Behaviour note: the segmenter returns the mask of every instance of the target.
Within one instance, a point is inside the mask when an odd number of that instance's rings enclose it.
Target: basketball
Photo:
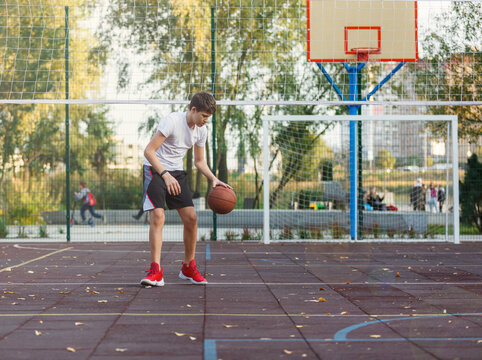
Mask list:
[[[232,211],[236,204],[237,199],[235,194],[233,190],[229,188],[222,186],[217,186],[213,189],[212,189],[208,196],[208,204],[212,211],[218,214],[226,214]]]

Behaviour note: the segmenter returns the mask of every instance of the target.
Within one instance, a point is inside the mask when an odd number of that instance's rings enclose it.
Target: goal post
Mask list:
[[[263,212],[264,242],[281,241],[448,241],[459,243],[459,222],[457,117],[444,115],[330,116],[304,115],[263,116],[263,157],[264,177]],[[361,135],[357,134],[356,181],[350,183],[349,125],[351,121],[361,122]],[[357,206],[355,239],[350,236],[350,207]],[[349,184],[357,184],[355,188]]]

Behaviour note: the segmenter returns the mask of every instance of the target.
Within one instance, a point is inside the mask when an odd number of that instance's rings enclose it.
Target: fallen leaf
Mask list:
[[[75,324],[74,322],[75,326],[83,326],[87,324],[80,322],[75,322]]]
[[[185,305],[189,308],[193,307],[189,304]]]
[[[72,347],[67,347],[66,350],[70,352],[76,352],[76,349]]]
[[[196,337],[192,336],[188,337],[191,338],[189,339],[193,341],[196,340]]]
[[[286,349],[283,350],[284,353],[289,355],[293,353],[293,351],[290,351]]]
[[[305,326],[303,325],[296,325],[297,328],[301,328]]]
[[[322,287],[319,288],[320,291],[324,291],[325,289]]]
[[[91,291],[92,294],[99,294],[99,292],[95,291]]]
[[[30,270],[28,271],[27,272],[27,273],[32,274],[35,272]]]
[[[371,338],[380,338],[381,336],[382,335],[377,335],[373,334],[375,335],[370,335]]]
[[[35,330],[35,335],[38,336],[42,335],[42,332],[37,330]]]
[[[99,300],[96,302],[101,303],[106,303],[109,301],[105,300]]]
[[[327,315],[331,315],[331,313],[329,312],[324,313]]]
[[[345,256],[341,256],[338,258],[343,259],[347,259],[350,257]]]
[[[346,282],[344,283],[346,284],[350,284],[350,282],[348,281]]]
[[[344,311],[344,312],[339,313],[342,315],[348,315],[348,312]]]
[[[176,336],[185,336],[189,334],[184,333],[174,332]]]
[[[322,297],[321,297],[317,299],[319,300],[317,301],[322,302],[326,302],[326,299]]]
[[[123,352],[127,351],[127,348],[116,348],[115,351],[119,352]]]
[[[118,291],[120,294],[124,294],[125,292],[122,290]]]
[[[391,269],[385,268],[381,269],[384,271],[389,271]]]
[[[43,320],[39,320],[39,322],[38,320],[39,324],[43,324]]]
[[[398,277],[400,277],[400,273],[398,271],[395,276]]]
[[[238,327],[238,325],[223,324],[224,327],[229,328]]]

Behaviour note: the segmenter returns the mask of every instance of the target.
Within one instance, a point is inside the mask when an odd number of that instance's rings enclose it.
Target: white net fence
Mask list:
[[[216,99],[222,104],[273,104],[287,102],[291,104],[336,104],[343,103],[331,89],[314,63],[307,61],[307,3],[301,0],[251,1],[206,0],[156,1],[121,0],[117,1],[5,0],[0,7],[0,97],[3,101],[26,100],[65,100],[66,60],[67,54],[71,102],[138,102],[185,103],[195,91],[215,89]],[[406,64],[373,100],[379,103],[453,105],[480,105],[482,16],[480,1],[417,1],[417,16],[418,62]],[[361,76],[364,93],[369,91],[397,64],[370,62]],[[348,76],[341,64],[329,64],[325,66],[344,94],[348,92]],[[367,7],[369,0],[349,1],[345,11],[347,15]],[[407,41],[392,35],[390,41],[395,47]],[[347,1],[331,1],[340,8]],[[394,10],[386,16],[397,17]],[[376,19],[370,19],[369,24],[376,24]],[[311,0],[312,5],[320,0]]]
[[[42,222],[40,212],[59,212],[54,225],[65,223],[66,194],[66,158],[70,151],[71,190],[75,191],[78,181],[87,179],[99,197],[99,211],[126,211],[126,216],[108,215],[112,224],[128,224],[142,194],[138,181],[144,148],[160,119],[171,111],[185,110],[191,95],[200,90],[213,92],[218,103],[215,130],[210,125],[206,156],[211,167],[216,166],[218,178],[235,186],[239,201],[234,220],[253,221],[252,229],[239,228],[227,218],[219,219],[220,237],[232,228],[248,232],[244,238],[260,239],[259,213],[262,209],[262,116],[277,114],[330,115],[347,114],[347,105],[363,104],[361,113],[368,115],[457,115],[459,123],[461,198],[471,200],[461,207],[467,235],[479,239],[482,228],[481,176],[477,175],[479,161],[469,159],[482,156],[481,39],[481,1],[417,1],[416,34],[418,61],[405,63],[400,69],[398,61],[374,62],[378,55],[370,55],[357,81],[358,101],[350,100],[350,75],[343,64],[327,61],[322,64],[333,85],[310,58],[309,50],[318,40],[308,37],[308,7],[322,0],[210,0],[96,0],[3,0],[0,6],[0,238],[3,218],[8,226]],[[450,183],[441,178],[444,169],[433,169],[433,180],[423,173],[438,161],[429,165],[427,148],[415,159],[397,154],[394,132],[421,140],[412,124],[404,123],[397,129],[388,126],[387,133],[373,136],[372,149],[364,142],[364,161],[372,160],[363,176],[374,170],[380,142],[396,158],[406,159],[394,168],[408,167],[417,171],[398,172],[406,177],[393,194],[393,205],[404,211],[407,206],[408,186],[421,176],[426,186],[432,181],[438,185],[448,184],[446,210],[450,199]],[[329,0],[336,9],[347,8],[342,17],[370,7],[374,0]],[[342,176],[341,169],[347,167],[349,154],[341,147],[334,150],[333,176]],[[187,168],[192,171],[193,191],[205,195],[207,187],[186,159]],[[281,211],[294,207],[294,198],[280,192]],[[382,41],[391,39],[392,46],[408,41],[393,34],[388,37],[382,34]],[[321,175],[312,169],[303,175],[313,179],[330,173],[330,164]],[[203,236],[210,238],[211,214],[208,209]],[[368,177],[363,183],[367,191],[371,183],[380,191],[381,182]],[[348,193],[345,173],[338,184]],[[378,89],[377,85],[396,69],[396,73]],[[342,211],[336,201],[331,201],[332,211]],[[397,18],[397,11],[389,9],[387,18]],[[384,126],[370,128],[376,134]],[[413,1],[394,1],[411,6]],[[216,141],[216,156],[213,150],[214,136]],[[358,64],[352,56],[350,65]],[[68,111],[63,104],[73,104]]]

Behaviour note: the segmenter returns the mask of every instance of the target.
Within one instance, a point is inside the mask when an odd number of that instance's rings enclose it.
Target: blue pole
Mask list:
[[[358,200],[357,177],[358,169],[357,158],[357,121],[351,120],[349,124],[350,145],[349,152],[350,184],[350,235],[352,239],[357,239],[358,229]],[[358,75],[366,63],[361,63],[357,66],[349,66],[345,63],[343,64],[349,75],[349,101],[358,101],[358,88],[360,85],[358,82]],[[348,105],[349,115],[358,115],[359,105]]]

